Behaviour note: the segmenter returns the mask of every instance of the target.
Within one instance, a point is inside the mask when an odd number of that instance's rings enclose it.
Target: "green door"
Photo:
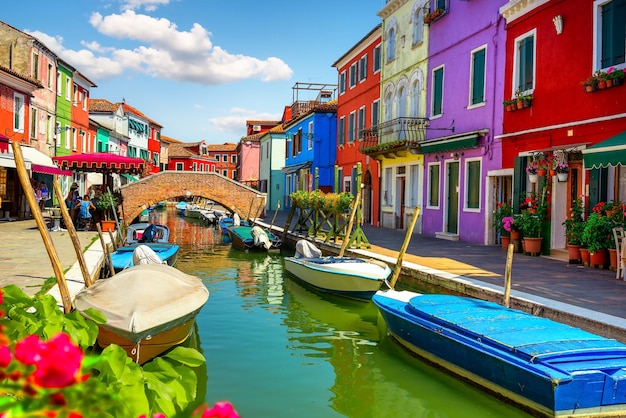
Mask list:
[[[447,174],[447,225],[446,232],[452,234],[458,234],[459,188],[459,162],[452,162],[447,165]]]

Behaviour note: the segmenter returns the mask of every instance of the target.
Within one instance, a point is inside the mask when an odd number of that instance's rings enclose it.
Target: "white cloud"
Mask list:
[[[215,126],[218,131],[234,133],[241,132],[246,125],[246,121],[251,120],[280,120],[283,114],[260,113],[253,110],[249,110],[240,108],[232,108],[230,111],[230,115],[226,116],[209,118],[209,122]]]

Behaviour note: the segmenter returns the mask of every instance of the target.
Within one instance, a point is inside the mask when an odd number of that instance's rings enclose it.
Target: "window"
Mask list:
[[[193,162],[192,165],[192,171],[195,171],[193,172],[197,171],[197,162]]]
[[[473,51],[471,55],[471,68],[470,105],[474,105],[484,103],[485,95],[485,85],[486,73],[485,68],[486,48],[483,48]]]
[[[598,32],[596,36],[596,54],[599,58],[599,63],[596,63],[596,69],[619,65],[623,65],[626,61],[625,53],[626,49],[626,0],[614,0],[610,1],[602,0],[597,0],[595,4],[598,6],[596,10],[598,25]]]
[[[228,154],[223,154],[222,157],[222,161],[227,163],[228,161]]]
[[[345,120],[345,116],[342,116],[339,120],[337,137],[338,145],[341,146],[345,144],[345,131],[346,125]]]
[[[313,122],[309,122],[308,125],[307,145],[308,149],[309,150],[313,149],[313,143],[314,133],[314,129],[313,131],[314,126]]]
[[[359,82],[362,82],[366,80],[367,74],[367,54],[366,54],[360,58],[359,63]]]
[[[433,163],[428,165],[428,173],[429,177],[428,182],[428,206],[432,208],[439,208],[439,199],[440,177],[440,163]]]
[[[71,144],[71,150],[76,151],[77,136],[77,132],[76,128],[72,128],[71,131],[71,141],[70,146]]]
[[[52,64],[48,64],[47,69],[47,86],[48,88],[52,88],[53,72],[53,68]]]
[[[355,112],[351,112],[349,115],[348,122],[348,143],[353,143],[355,140],[355,130],[356,126],[355,121],[356,116]]]
[[[25,98],[23,95],[15,93],[14,96],[14,118],[13,116],[14,123],[13,130],[19,132],[23,132],[24,128],[25,108]]]
[[[378,125],[379,121],[379,110],[380,104],[379,100],[377,100],[372,103],[372,108],[371,115],[372,113],[371,120],[371,125],[374,126]]]
[[[470,160],[466,162],[466,192],[465,190],[466,200],[465,205],[466,209],[480,209],[480,198],[481,176],[481,164],[480,160]]]
[[[418,80],[414,80],[411,85],[410,98],[410,116],[416,118],[420,116],[420,84]]]
[[[37,135],[37,128],[38,110],[35,108],[31,108],[30,134],[30,138],[35,139],[36,139]]]
[[[86,91],[85,90],[82,94],[82,108],[83,110],[87,110],[87,106],[88,92]]]
[[[435,0],[435,9],[440,10],[445,10],[446,8],[446,0]]]
[[[292,139],[292,156],[296,156],[297,155],[301,152],[302,148],[302,129],[300,128],[294,135]]]
[[[383,203],[385,205],[392,205],[392,168],[390,167],[386,167],[384,173],[384,180]]]
[[[395,35],[396,33],[394,28],[393,27],[388,31],[387,46],[387,62],[392,62],[395,58]]]
[[[443,66],[433,70],[433,83],[432,102],[431,115],[438,116],[442,114],[443,90],[443,82],[444,70]]]
[[[35,52],[33,52],[33,56],[32,65],[33,66],[32,71],[32,75],[34,79],[39,80],[39,55]]]
[[[224,169],[223,171],[222,169],[222,174],[224,177],[228,177],[228,170]]]
[[[71,101],[71,94],[72,90],[71,88],[72,86],[71,81],[69,77],[66,77],[65,82],[65,99],[69,101],[70,99]]]
[[[366,126],[366,110],[365,105],[358,110],[358,125],[357,138],[362,139],[363,137],[363,132]]]
[[[232,179],[237,179],[237,170],[233,170],[232,173]]]
[[[61,146],[61,134],[60,136],[61,129],[60,122],[56,122],[55,124],[54,133],[55,131],[56,146],[59,147]]]
[[[373,53],[374,57],[373,58],[373,73],[376,73],[380,71],[381,67],[381,45],[379,44],[374,48]]]
[[[413,25],[412,42],[412,46],[416,46],[422,43],[422,38],[424,22],[423,13],[423,9],[420,7],[415,10],[413,16]]]
[[[339,74],[339,94],[341,94],[345,93],[346,89],[346,73],[347,72],[343,71]]]
[[[515,79],[514,87],[516,91],[528,92],[534,89],[534,79],[535,59],[534,55],[535,47],[535,40],[534,31],[533,31],[516,39],[515,43],[516,47],[516,54],[514,57],[514,81]]]
[[[397,111],[397,117],[403,117],[407,116],[406,108],[407,102],[407,92],[405,86],[400,86],[399,89],[397,97],[397,103],[396,107]]]
[[[393,97],[391,92],[387,92],[385,98],[385,121],[389,121],[392,120],[393,114]]]
[[[184,166],[182,162],[176,162],[175,166],[175,170],[178,171],[182,171],[184,170]]]
[[[79,93],[78,88],[76,84],[73,84],[72,88],[73,92],[72,96],[73,98],[73,105],[76,106],[79,100],[78,95],[79,97]]]
[[[56,82],[57,95],[59,95],[59,97],[62,93],[62,77],[60,72],[57,72],[57,84]]]
[[[357,65],[358,64],[354,63],[350,66],[349,72],[349,76],[350,88],[354,88],[356,86],[357,80]]]
[[[81,129],[80,133],[79,133],[81,137],[81,150],[83,153],[87,152],[87,137],[85,132]]]
[[[71,137],[71,129],[69,129],[69,126],[66,126],[65,133],[65,148],[69,150],[70,149]]]
[[[236,164],[237,162],[237,156],[236,154],[232,154],[231,157],[231,162],[232,164]]]
[[[148,155],[149,157],[148,151],[144,149],[140,149],[139,152],[139,157],[144,160],[148,160]]]

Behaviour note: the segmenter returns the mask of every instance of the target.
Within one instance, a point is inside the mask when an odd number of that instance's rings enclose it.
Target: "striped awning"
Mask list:
[[[587,149],[582,150],[583,159],[586,170],[587,169],[621,165],[626,167],[626,130],[616,135],[587,148]]]
[[[142,159],[106,153],[96,153],[92,154],[78,154],[52,158],[62,169],[67,170],[89,172],[142,174],[146,167],[146,162]]]

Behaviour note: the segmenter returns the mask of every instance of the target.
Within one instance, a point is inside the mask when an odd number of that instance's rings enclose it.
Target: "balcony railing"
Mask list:
[[[410,151],[414,152],[419,149],[419,143],[425,139],[425,130],[428,123],[428,118],[416,118],[402,117],[387,121],[364,130],[363,135],[359,150],[363,153],[369,155],[387,154],[391,150]]]

